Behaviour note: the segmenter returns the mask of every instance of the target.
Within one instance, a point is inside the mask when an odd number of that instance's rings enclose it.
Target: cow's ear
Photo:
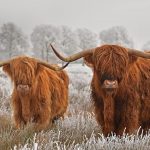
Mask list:
[[[138,58],[139,57],[129,54],[129,64],[132,64],[136,62]]]
[[[93,68],[94,65],[93,62],[94,64],[93,59],[93,55],[91,54],[85,57],[84,58],[84,63],[88,66],[92,68]]]
[[[10,64],[5,65],[3,67],[3,71],[6,72],[12,79],[12,74]]]

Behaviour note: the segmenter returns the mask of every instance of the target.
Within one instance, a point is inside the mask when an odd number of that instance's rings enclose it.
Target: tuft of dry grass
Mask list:
[[[10,116],[4,115],[2,116],[0,116],[0,150],[9,150],[15,146],[13,145],[24,144],[29,140],[27,139],[32,139],[34,134],[34,132],[33,132],[31,127],[29,126],[25,127],[24,129],[18,130],[14,129],[12,123],[11,118],[10,120]]]

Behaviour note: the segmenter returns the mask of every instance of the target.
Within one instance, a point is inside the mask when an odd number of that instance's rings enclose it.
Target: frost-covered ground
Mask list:
[[[26,129],[18,130],[13,129],[11,121],[10,96],[12,88],[10,80],[8,79],[2,71],[0,71],[0,150],[11,150],[9,149],[16,150],[123,150],[129,150],[133,149],[140,150],[146,150],[150,149],[150,133],[144,136],[134,135],[125,135],[121,137],[116,137],[115,135],[105,138],[101,132],[101,129],[96,122],[93,112],[93,108],[92,103],[90,100],[90,82],[92,75],[92,71],[87,67],[80,64],[70,64],[66,70],[68,73],[70,78],[69,95],[69,104],[68,111],[64,120],[59,120],[50,128],[46,131],[38,132],[40,133],[35,133],[31,130],[30,125],[25,128]]]

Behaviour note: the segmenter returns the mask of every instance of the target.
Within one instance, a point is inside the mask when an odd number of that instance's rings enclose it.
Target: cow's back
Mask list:
[[[63,117],[63,116],[67,109],[68,103],[68,92],[69,78],[67,74],[64,70],[58,71],[54,71],[46,68],[46,71],[49,78],[49,84],[51,92],[52,109],[52,118],[54,118],[54,119],[61,116]]]
[[[143,96],[144,92],[146,97],[147,96],[150,97],[150,89],[149,91],[150,87],[150,60],[148,59],[139,58],[139,59],[136,64],[139,70],[140,79],[139,90],[141,91],[139,91]]]
[[[69,78],[66,71],[62,70],[60,71],[58,71],[56,72],[59,77],[63,80],[64,80],[64,83],[67,87],[68,89],[69,82]]]
[[[139,92],[141,103],[141,107],[140,120],[142,128],[150,128],[150,122],[149,124],[150,116],[150,60],[148,59],[139,58],[138,62],[137,60],[137,65],[139,69],[140,73],[140,77]]]

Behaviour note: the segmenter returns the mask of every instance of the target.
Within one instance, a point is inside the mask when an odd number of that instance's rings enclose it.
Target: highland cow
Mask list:
[[[68,104],[68,86],[69,82],[68,75],[62,69],[68,65],[63,67],[59,67],[56,65],[51,65],[45,62],[37,60],[37,59],[25,56],[20,56],[22,57],[17,57],[6,62],[1,63],[0,66],[3,67],[4,72],[6,72],[11,79],[14,85],[11,102],[13,111],[13,115],[14,123],[16,128],[20,128],[22,125],[26,125],[27,123],[32,122],[34,130],[42,130],[47,128],[51,124],[53,120],[59,117],[63,117],[63,116],[66,111]]]
[[[52,48],[56,55],[62,60],[67,62],[71,62],[83,57],[85,61],[88,66],[92,67],[93,71],[93,77],[91,83],[91,98],[94,103],[94,106],[96,119],[101,126],[103,132],[105,136],[109,135],[112,132],[118,134],[116,135],[121,135],[125,132],[131,134],[135,133],[140,126],[146,132],[150,127],[150,59],[150,54],[142,52],[137,50],[129,49],[120,46],[114,45],[104,45],[100,47],[97,47],[93,49],[85,50],[74,55],[70,56],[66,58],[58,53],[58,51],[51,45]]]

